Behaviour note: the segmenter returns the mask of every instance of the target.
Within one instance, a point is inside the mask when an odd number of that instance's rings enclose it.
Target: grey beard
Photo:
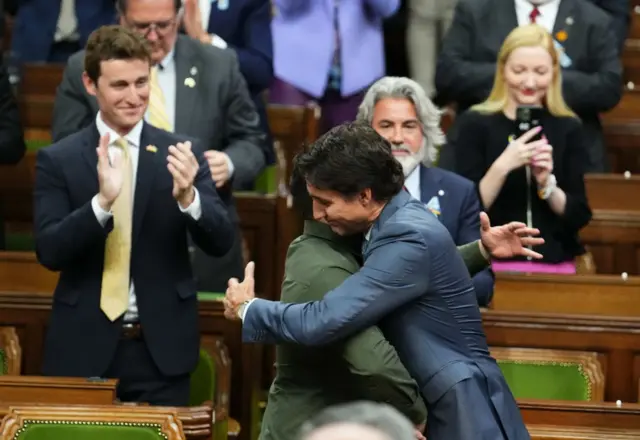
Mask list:
[[[418,152],[410,155],[404,156],[395,156],[396,160],[402,165],[404,176],[407,177],[425,160],[426,156],[426,145],[423,145]],[[402,145],[397,147],[393,146],[393,150],[399,150],[410,151],[407,145]]]

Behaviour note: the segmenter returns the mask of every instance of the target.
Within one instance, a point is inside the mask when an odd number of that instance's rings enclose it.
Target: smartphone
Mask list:
[[[541,122],[544,110],[542,106],[519,106],[516,110],[516,139],[534,127],[541,126]],[[542,132],[540,132],[532,138],[530,142],[542,139]]]

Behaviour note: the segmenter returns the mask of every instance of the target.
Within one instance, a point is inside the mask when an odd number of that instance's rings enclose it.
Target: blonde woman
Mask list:
[[[561,89],[561,68],[553,39],[547,31],[538,25],[526,25],[515,29],[506,37],[498,56],[497,68],[493,88],[487,100],[473,107],[459,118],[460,133],[456,153],[457,171],[462,175],[477,183],[482,204],[493,221],[499,224],[515,220],[523,221],[540,230],[545,243],[535,249],[544,255],[542,262],[524,261],[494,261],[493,271],[564,273],[576,273],[575,258],[586,253],[578,238],[578,231],[589,222],[591,215],[584,188],[584,168],[587,152],[584,146],[581,123],[563,99]],[[541,126],[516,138],[516,109],[520,106],[543,106]]]

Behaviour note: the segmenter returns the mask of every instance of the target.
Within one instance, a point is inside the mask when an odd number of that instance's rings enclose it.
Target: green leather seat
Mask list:
[[[12,440],[137,440],[166,440],[159,425],[144,423],[139,424],[128,422],[107,422],[43,421],[26,421]]]
[[[0,375],[6,375],[8,371],[7,356],[4,349],[0,346]]]
[[[524,361],[498,360],[499,365],[514,396],[518,399],[548,399],[555,400],[588,401],[592,400],[592,386],[581,364],[573,364],[561,362],[545,361]]]
[[[190,394],[189,406],[198,406],[203,404],[208,401],[214,403],[215,395],[215,384],[216,368],[214,360],[206,350],[200,349],[199,361],[195,369],[191,375]]]

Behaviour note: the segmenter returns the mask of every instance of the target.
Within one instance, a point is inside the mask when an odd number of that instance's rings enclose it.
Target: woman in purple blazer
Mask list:
[[[310,101],[317,101],[322,109],[322,127],[325,131],[338,124],[355,119],[357,108],[368,86],[385,74],[382,21],[395,13],[399,6],[399,0],[272,0],[273,6],[272,34],[273,38],[275,80],[271,87],[270,102],[280,104],[303,105]]]

